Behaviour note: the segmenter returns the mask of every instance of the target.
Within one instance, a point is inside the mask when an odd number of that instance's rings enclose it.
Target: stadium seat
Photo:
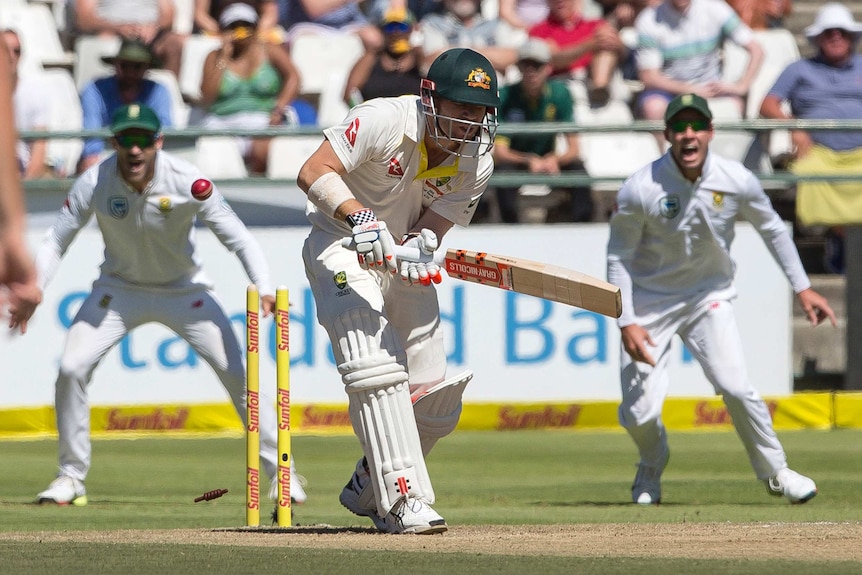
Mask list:
[[[305,33],[297,36],[293,41],[290,49],[292,58],[301,75],[301,83],[300,94],[318,97],[324,90],[330,82],[330,75],[343,76],[345,80],[356,61],[360,58],[364,51],[361,41],[357,35],[346,33]]]
[[[198,138],[196,145],[197,157],[195,163],[207,176],[213,179],[246,178],[248,173],[237,142],[233,136],[207,136]]]
[[[47,69],[36,74],[40,82],[44,83],[46,89],[50,95],[52,103],[50,122],[48,127],[49,131],[65,131],[74,132],[82,129],[82,112],[79,97],[71,73],[63,69]],[[60,177],[74,174],[83,148],[83,143],[82,139],[49,139],[47,145],[47,158],[53,163]]]
[[[293,180],[297,177],[299,170],[304,163],[320,145],[322,141],[322,136],[277,136],[272,139],[269,150],[267,177],[273,179],[284,179]]]
[[[163,69],[151,69],[146,72],[146,77],[166,87],[171,97],[172,105],[172,115],[174,124],[174,128],[181,129],[187,127],[190,113],[190,107],[183,99],[177,79],[171,71]]]
[[[175,32],[182,35],[187,35],[191,34],[194,26],[194,8],[195,0],[173,0],[174,6],[174,17],[172,29]]]
[[[36,73],[44,67],[50,67],[61,66],[71,68],[74,61],[71,55],[67,55],[63,49],[55,21],[50,9],[44,4],[30,4],[13,0],[10,5],[3,1],[3,8],[0,12],[0,28],[9,28],[18,32],[23,47],[21,60],[19,64],[19,72],[22,76],[29,74]]]
[[[76,63],[74,71],[74,78],[79,93],[87,83],[97,78],[113,73],[112,67],[102,62],[101,58],[105,56],[114,56],[119,51],[121,40],[117,37],[85,36],[78,37],[75,46]]]
[[[186,100],[193,103],[199,101],[201,96],[201,84],[205,59],[210,52],[220,47],[221,41],[218,37],[194,34],[188,37],[184,44],[180,69],[179,84],[180,91]]]

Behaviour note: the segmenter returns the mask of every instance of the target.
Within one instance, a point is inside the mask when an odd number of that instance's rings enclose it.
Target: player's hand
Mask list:
[[[651,366],[655,367],[655,361],[647,347],[655,347],[655,344],[651,338],[649,332],[639,325],[632,324],[621,328],[621,338],[625,350],[634,361],[646,363]]]
[[[808,288],[800,292],[797,296],[801,306],[807,317],[810,323],[814,326],[818,325],[828,318],[829,318],[833,327],[837,325],[837,321],[834,312],[829,305],[825,297],[812,289]]]
[[[275,296],[271,295],[265,295],[261,297],[261,308],[262,316],[267,317],[274,313],[276,302]]]
[[[42,300],[42,290],[37,287],[35,283],[21,284],[13,284],[9,284],[9,292],[7,295],[8,300],[9,326],[12,330],[19,330],[21,334],[26,333],[29,320]]]
[[[420,285],[429,286],[432,282],[439,284],[442,280],[439,265],[432,261],[424,262],[417,262],[401,259],[399,261],[401,278],[407,285]],[[402,246],[416,248],[426,255],[432,255],[439,245],[438,238],[432,230],[424,228],[419,232],[405,235],[402,239]]]
[[[364,209],[349,216],[348,220],[355,223],[352,228],[353,240],[353,245],[356,250],[359,263],[363,269],[386,269],[393,274],[397,272],[397,264],[394,252],[395,243],[384,222],[377,220],[372,211],[368,209]]]

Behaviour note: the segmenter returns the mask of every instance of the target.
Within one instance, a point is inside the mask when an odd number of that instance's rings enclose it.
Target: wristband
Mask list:
[[[376,216],[372,210],[368,208],[364,208],[349,214],[346,218],[346,222],[352,227],[375,221],[377,221]]]
[[[310,186],[307,194],[310,202],[322,211],[333,218],[337,208],[346,201],[355,198],[353,194],[338,174],[334,172],[328,172],[321,176]]]
[[[420,237],[421,236],[421,232],[417,232],[413,231],[415,232],[410,232],[403,235],[401,238],[400,244],[403,245],[410,240],[416,237]]]

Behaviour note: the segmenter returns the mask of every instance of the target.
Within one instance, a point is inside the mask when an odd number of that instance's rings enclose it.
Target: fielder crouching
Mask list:
[[[497,80],[493,67],[483,55],[468,49],[452,49],[441,54],[432,64],[421,86],[421,95],[373,99],[352,109],[341,124],[324,130],[325,140],[301,169],[297,183],[308,194],[307,215],[313,227],[302,249],[306,272],[315,297],[318,320],[329,334],[339,371],[348,394],[351,421],[365,453],[339,499],[353,513],[371,518],[379,530],[391,533],[438,533],[447,530],[446,522],[431,506],[436,500],[424,459],[438,439],[454,431],[461,412],[461,395],[472,374],[468,372],[447,379],[438,300],[433,284],[442,280],[438,266],[397,260],[393,252],[395,241],[431,254],[453,224],[467,226],[494,170],[490,152],[496,130]],[[342,246],[343,238],[352,238],[352,250]]]
[[[93,372],[105,355],[132,330],[151,321],[163,324],[185,340],[210,365],[228,393],[243,423],[246,418],[246,380],[241,349],[230,321],[212,289],[196,252],[195,223],[198,219],[208,226],[228,250],[236,254],[251,281],[260,288],[264,316],[272,313],[276,302],[269,269],[259,244],[216,189],[194,165],[162,151],[161,125],[154,111],[145,105],[131,104],[117,110],[110,126],[115,153],[82,174],[73,184],[58,217],[37,253],[36,264],[41,290],[47,285],[76,235],[94,216],[105,243],[101,272],[70,326],[55,387],[59,453],[59,476],[36,497],[39,503],[86,505],[85,481],[91,461],[90,416],[87,391]],[[275,411],[261,410],[261,463],[271,481],[270,497],[275,500],[277,460]],[[24,329],[40,299],[19,307],[12,313],[12,326]],[[305,493],[297,478],[291,485],[291,495],[297,504],[306,501]]]

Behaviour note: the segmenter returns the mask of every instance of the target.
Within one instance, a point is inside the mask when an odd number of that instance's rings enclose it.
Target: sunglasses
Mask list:
[[[403,22],[390,22],[385,24],[382,28],[384,34],[407,33],[409,32],[411,28],[410,24]]]
[[[125,149],[131,149],[136,146],[142,149],[152,147],[158,138],[157,134],[148,135],[142,134],[136,135],[118,135],[114,137],[119,146]]]
[[[695,131],[705,131],[709,129],[710,125],[710,120],[704,119],[692,119],[688,120],[677,120],[669,122],[666,126],[672,131],[678,133],[685,133],[690,126]]]
[[[147,66],[146,64],[141,62],[124,61],[120,60],[122,61],[118,61],[118,65],[121,69],[128,70],[132,70],[137,71],[145,69]]]

